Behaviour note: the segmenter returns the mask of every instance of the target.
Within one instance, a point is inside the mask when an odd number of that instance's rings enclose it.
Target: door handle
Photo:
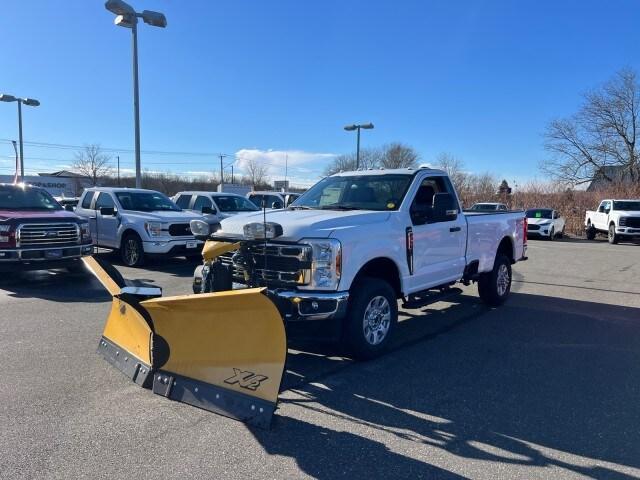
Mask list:
[[[461,231],[461,227],[452,227],[448,230],[453,233],[453,232],[457,232]]]

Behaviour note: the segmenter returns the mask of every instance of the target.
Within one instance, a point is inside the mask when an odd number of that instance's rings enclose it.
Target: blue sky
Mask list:
[[[468,170],[517,180],[539,177],[538,162],[545,156],[541,135],[548,120],[575,112],[585,90],[596,87],[625,65],[640,70],[640,3],[635,0],[512,1],[345,0],[209,0],[205,1],[131,0],[136,8],[165,12],[169,26],[163,30],[141,24],[139,31],[142,151],[186,152],[182,154],[143,153],[143,167],[152,170],[191,172],[218,171],[217,151],[237,155],[236,168],[241,171],[243,159],[254,157],[269,164],[273,178],[283,177],[285,151],[290,161],[289,175],[300,184],[315,181],[332,155],[353,151],[356,137],[341,129],[347,123],[372,121],[376,128],[363,133],[363,147],[399,140],[415,147],[427,164],[440,152],[448,152],[463,160]],[[24,109],[25,141],[67,145],[95,144],[127,150],[133,149],[130,31],[113,25],[113,17],[100,0],[5,0],[0,21],[0,92],[37,98],[43,105]],[[70,164],[74,149],[25,146],[26,172],[54,170]],[[17,138],[15,103],[0,105],[0,172],[9,173],[13,149],[5,140]],[[133,166],[132,153],[120,152],[123,169]]]

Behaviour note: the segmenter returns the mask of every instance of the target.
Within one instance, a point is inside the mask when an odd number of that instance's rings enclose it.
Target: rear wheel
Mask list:
[[[134,233],[128,233],[123,239],[121,244],[120,253],[121,258],[124,264],[130,267],[137,267],[143,265],[144,261],[144,252],[142,242],[139,236]]]
[[[586,232],[586,238],[589,240],[594,240],[596,236],[596,230],[590,223],[587,225]]]
[[[376,278],[364,277],[357,281],[353,288],[347,313],[344,339],[351,355],[358,359],[369,359],[377,357],[387,349],[395,329],[398,314],[396,296],[392,287],[386,282]]]
[[[619,236],[616,234],[615,230],[615,226],[613,223],[609,226],[608,235],[608,240],[610,244],[617,244],[619,240]]]
[[[481,273],[478,282],[478,289],[479,295],[483,302],[491,306],[498,306],[504,303],[509,295],[512,281],[511,261],[506,255],[498,254],[495,260],[493,270],[489,272]]]
[[[564,238],[564,226],[562,230],[563,231],[561,231],[557,234],[557,238],[561,239]]]

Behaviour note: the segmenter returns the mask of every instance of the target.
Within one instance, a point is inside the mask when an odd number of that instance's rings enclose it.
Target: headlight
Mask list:
[[[200,220],[190,220],[190,229],[194,236],[203,237],[208,237],[211,231],[210,225],[206,221]]]
[[[244,237],[249,240],[259,240],[276,238],[283,234],[282,226],[273,222],[267,222],[265,223],[259,222],[245,224],[243,228]]]
[[[11,229],[11,225],[0,225],[0,243],[8,243],[9,241],[9,233]]]
[[[84,222],[79,224],[82,239],[90,238],[91,234],[89,224],[88,222]]]
[[[336,290],[340,281],[342,265],[342,258],[341,245],[339,241],[335,239],[304,239],[300,242],[311,246],[312,250],[311,275],[311,282],[305,288],[311,289],[328,290]]]
[[[619,226],[626,226],[627,222],[627,218],[625,217],[620,217],[619,220]]]
[[[150,237],[156,237],[161,236],[163,235],[162,228],[163,226],[161,222],[145,222],[145,229],[147,233]]]

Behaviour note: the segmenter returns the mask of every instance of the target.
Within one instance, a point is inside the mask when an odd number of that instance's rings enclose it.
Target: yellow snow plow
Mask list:
[[[275,409],[286,358],[286,335],[283,321],[276,307],[266,296],[263,288],[258,288],[169,297],[162,297],[161,288],[128,282],[109,264],[93,257],[86,257],[82,260],[113,297],[111,308],[98,349],[101,355],[133,381],[157,394],[268,429]]]

